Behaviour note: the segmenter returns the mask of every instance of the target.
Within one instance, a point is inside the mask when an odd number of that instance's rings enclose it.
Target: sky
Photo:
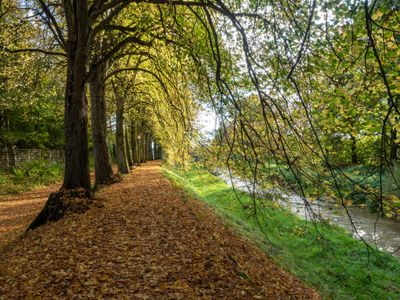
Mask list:
[[[208,135],[218,128],[218,120],[217,116],[213,110],[203,108],[199,113],[196,122],[200,129],[200,132],[206,135]]]

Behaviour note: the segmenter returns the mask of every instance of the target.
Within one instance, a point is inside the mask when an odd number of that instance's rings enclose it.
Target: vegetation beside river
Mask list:
[[[326,299],[398,299],[400,295],[400,261],[396,258],[383,252],[370,250],[360,241],[354,239],[342,229],[337,227],[303,220],[284,209],[273,204],[264,202],[264,208],[257,205],[249,195],[237,191],[238,199],[230,187],[220,179],[198,166],[192,166],[186,171],[164,165],[164,172],[173,182],[187,191],[192,197],[204,201],[216,210],[227,222],[256,243],[263,249],[279,264],[318,290]],[[253,217],[257,210],[257,218]]]

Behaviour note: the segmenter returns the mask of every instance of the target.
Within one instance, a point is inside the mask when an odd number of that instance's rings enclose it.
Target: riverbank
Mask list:
[[[233,190],[220,179],[199,168],[194,167],[185,172],[164,166],[164,172],[169,178],[189,192],[195,197],[202,200],[218,211],[222,215],[235,227],[254,241],[263,249],[280,265],[301,279],[318,289],[325,298],[342,299],[398,299],[400,295],[400,261],[388,254],[377,251],[369,254],[369,250],[363,243],[352,238],[343,229],[328,225],[313,224],[293,215],[288,211],[272,204],[268,205],[263,208],[254,205],[253,200],[246,194],[239,191],[240,203],[236,198]],[[258,222],[252,216],[257,210]]]
[[[357,239],[362,239],[368,243],[375,245],[381,250],[385,251],[400,258],[400,222],[394,219],[382,217],[378,212],[371,212],[369,208],[360,206],[346,205],[346,210],[342,205],[337,203],[332,199],[314,200],[310,200],[305,203],[304,199],[295,193],[286,191],[276,187],[273,189],[265,190],[256,185],[255,189],[260,198],[279,203],[283,207],[290,210],[294,214],[304,219],[309,218],[311,214],[315,214],[320,218],[336,226],[342,227],[350,234]],[[252,183],[238,177],[232,177],[222,172],[218,172],[218,177],[230,186],[232,186],[239,190],[249,194],[253,192],[253,188]]]

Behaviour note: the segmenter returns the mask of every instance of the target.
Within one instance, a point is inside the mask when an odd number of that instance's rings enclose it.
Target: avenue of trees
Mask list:
[[[157,0],[38,0],[34,1],[2,0],[0,6],[0,146],[10,149],[15,145],[65,148],[65,174],[62,189],[49,197],[49,204],[42,214],[42,221],[62,217],[48,207],[63,207],[63,194],[78,190],[85,196],[90,196],[89,149],[94,148],[95,184],[111,184],[115,178],[111,167],[110,146],[115,141],[115,151],[119,173],[127,173],[132,165],[163,155],[172,163],[186,165],[193,154],[210,167],[229,168],[236,175],[251,179],[254,185],[277,185],[293,190],[307,200],[327,196],[346,206],[351,202],[366,203],[390,217],[400,216],[398,159],[399,155],[400,130],[398,101],[400,93],[400,8],[396,1],[386,0],[287,1]],[[197,113],[204,106],[211,107],[218,116],[219,127],[212,139],[202,138],[195,123]]]

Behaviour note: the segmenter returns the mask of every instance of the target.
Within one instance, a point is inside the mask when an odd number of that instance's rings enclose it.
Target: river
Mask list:
[[[391,219],[377,218],[379,214],[369,212],[368,208],[356,207],[347,207],[354,225],[353,226],[344,208],[326,201],[314,201],[309,203],[313,212],[317,214],[325,220],[329,220],[336,225],[344,228],[356,238],[361,238],[372,245],[376,245],[379,249],[390,253],[400,258],[400,222]],[[262,190],[256,186],[256,194],[262,197],[272,197],[276,196],[276,200],[292,211],[295,214],[303,218],[305,218],[310,215],[310,210],[306,209],[305,204],[302,198],[296,194],[284,192],[278,189],[270,190]],[[239,190],[249,193],[253,190],[250,182],[236,177],[230,178],[228,175],[218,172],[218,176],[228,184]]]

